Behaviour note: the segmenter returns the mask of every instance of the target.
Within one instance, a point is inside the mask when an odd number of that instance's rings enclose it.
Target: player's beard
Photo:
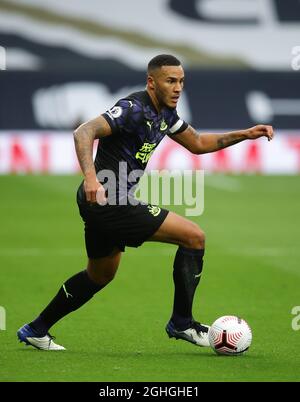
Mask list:
[[[171,95],[167,94],[160,90],[158,91],[157,92],[157,99],[161,107],[176,108],[177,105],[175,103],[175,105],[171,103]]]

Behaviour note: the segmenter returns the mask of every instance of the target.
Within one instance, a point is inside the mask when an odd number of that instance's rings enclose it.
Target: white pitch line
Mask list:
[[[85,250],[83,246],[82,249],[75,248],[57,249],[35,248],[4,248],[0,249],[0,257],[6,257],[4,256],[13,257],[38,257],[47,255],[53,256],[57,255],[62,256],[85,256]],[[153,251],[133,250],[131,248],[127,247],[124,255],[131,257],[153,257]],[[176,252],[177,248],[175,246],[174,249],[166,249],[156,250],[155,253],[156,255],[169,256],[174,256]]]
[[[232,192],[237,192],[241,191],[241,185],[240,180],[234,177],[230,177],[222,175],[214,175],[210,176],[205,176],[205,185],[215,188],[219,190],[231,191]]]
[[[0,256],[13,256],[20,257],[20,256],[24,257],[51,255],[58,255],[62,256],[67,255],[65,256],[79,255],[84,254],[84,249],[81,250],[77,249],[55,249],[33,248],[3,248],[1,249],[0,250]]]
[[[257,256],[262,257],[260,256],[271,257],[286,256],[299,255],[300,253],[300,249],[296,247],[281,247],[257,248],[253,248],[249,248],[229,249],[228,251],[231,253],[239,255],[252,256]]]
[[[62,249],[34,248],[4,248],[0,249],[0,256],[33,256],[56,255],[64,256],[85,255],[84,247],[80,248],[66,248]],[[241,248],[237,249],[231,248],[223,251],[225,253],[255,257],[269,257],[300,256],[300,249],[295,247],[285,248],[275,247],[277,248]],[[135,257],[141,256],[146,257],[152,257],[153,254],[167,256],[172,256],[177,251],[177,247],[175,246],[171,248],[157,248],[155,251],[151,250],[145,250],[141,249],[137,250],[127,247],[124,255]]]
[[[300,253],[300,249],[296,247],[277,247],[271,248],[252,248],[232,249],[234,248],[227,249],[227,252],[232,255],[236,255],[253,258],[259,258],[264,259],[268,266],[290,273],[297,276],[300,276],[299,264],[298,264]]]

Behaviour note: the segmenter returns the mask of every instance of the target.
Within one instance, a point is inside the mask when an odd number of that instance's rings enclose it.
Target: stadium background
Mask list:
[[[299,332],[292,329],[293,307],[299,305],[299,256],[300,84],[300,2],[296,0],[152,0],[151,5],[135,0],[107,2],[94,0],[65,2],[58,0],[0,0],[0,174],[1,192],[0,305],[6,308],[6,330],[0,330],[1,349],[0,380],[134,381],[299,380]],[[74,201],[75,190],[80,181],[79,170],[73,146],[72,131],[80,123],[103,112],[123,95],[144,88],[146,63],[158,53],[172,53],[182,60],[186,73],[186,88],[179,107],[179,114],[200,131],[224,131],[243,128],[260,123],[273,124],[276,138],[269,144],[264,138],[254,142],[245,142],[219,152],[196,158],[167,138],[149,162],[149,169],[204,169],[207,175],[205,183],[205,214],[195,219],[208,233],[207,267],[198,302],[207,321],[211,322],[221,314],[241,314],[254,328],[254,350],[243,360],[228,361],[212,359],[210,353],[192,349],[189,345],[173,344],[164,339],[163,328],[171,307],[172,292],[170,267],[175,248],[165,245],[147,244],[140,249],[127,251],[115,284],[87,306],[58,325],[55,332],[71,351],[66,358],[21,352],[22,348],[15,344],[14,334],[18,326],[31,319],[48,300],[65,279],[85,265],[81,226]],[[86,333],[97,338],[94,344],[83,346]],[[138,340],[131,334],[133,324],[143,336]],[[30,374],[23,371],[20,362],[33,366]],[[73,349],[80,358],[70,357]],[[184,209],[172,207],[179,213]]]

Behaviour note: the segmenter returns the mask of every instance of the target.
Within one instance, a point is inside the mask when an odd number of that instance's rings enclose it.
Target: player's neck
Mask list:
[[[161,111],[163,108],[163,107],[159,102],[156,97],[154,93],[153,93],[147,88],[146,87],[147,92],[150,97],[153,104],[158,113],[161,113]]]

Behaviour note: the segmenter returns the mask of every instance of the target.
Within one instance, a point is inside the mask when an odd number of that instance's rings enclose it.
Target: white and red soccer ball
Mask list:
[[[217,319],[211,326],[208,333],[209,340],[210,344],[213,349],[217,354],[230,355],[238,355],[242,354],[248,350],[251,344],[252,338],[252,332],[249,326],[246,321],[241,318],[235,316],[231,316],[223,316]]]

